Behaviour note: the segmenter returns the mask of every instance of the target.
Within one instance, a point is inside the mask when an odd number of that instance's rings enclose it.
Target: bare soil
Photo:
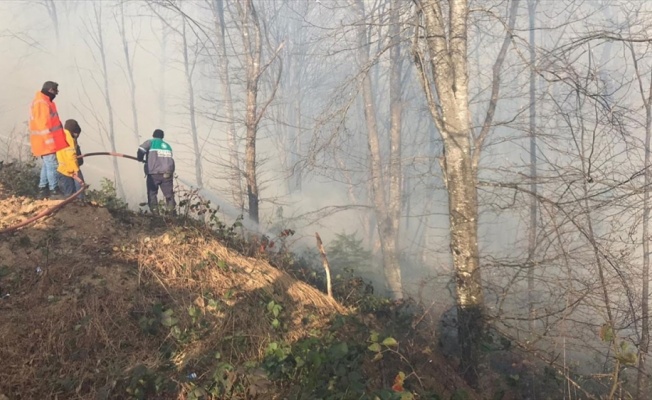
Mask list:
[[[139,398],[133,391],[147,380],[136,371],[166,371],[166,377],[176,383],[175,390],[156,398],[186,399],[193,386],[183,378],[195,372],[199,379],[209,377],[217,352],[221,360],[237,365],[247,360],[262,360],[267,346],[272,341],[291,343],[328,327],[336,315],[349,315],[356,311],[344,307],[315,288],[272,266],[263,259],[243,256],[224,246],[213,236],[197,227],[131,213],[115,215],[100,206],[72,204],[13,233],[0,236],[0,400],[35,399],[106,399]],[[408,381],[449,397],[459,388],[463,388],[469,399],[480,398],[467,388],[448,363],[436,352],[436,346],[415,335],[405,338],[402,350],[410,359],[412,370]],[[37,200],[8,193],[0,182],[0,229],[7,228],[55,204],[61,200]],[[369,362],[365,367],[370,386],[391,386],[391,378],[402,367]],[[282,398],[289,388],[273,384],[264,377],[256,383],[257,396],[247,397],[266,399]],[[272,328],[268,306],[271,301],[282,305],[282,329]],[[360,315],[360,323],[372,328],[382,329],[384,323],[374,315]],[[342,329],[337,335],[364,342],[365,338],[356,338],[352,329]],[[170,310],[173,321],[166,325],[160,323],[162,310]],[[172,325],[180,328],[176,339]]]

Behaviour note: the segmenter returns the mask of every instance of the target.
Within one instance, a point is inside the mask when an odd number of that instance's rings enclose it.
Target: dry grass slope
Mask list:
[[[183,311],[194,304],[202,314],[210,314],[213,321],[211,333],[178,357],[178,369],[182,370],[208,350],[215,351],[215,344],[238,335],[247,338],[249,345],[234,349],[228,357],[246,359],[260,357],[271,335],[262,303],[274,300],[288,312],[286,340],[295,340],[328,321],[330,315],[347,312],[342,306],[305,283],[297,281],[262,260],[242,257],[190,228],[161,227],[151,231],[147,217],[134,217],[131,227],[119,226],[104,208],[71,206],[3,240],[0,245],[3,278],[0,320],[0,357],[4,361],[0,373],[0,393],[27,399],[55,396],[58,391],[69,392],[68,384],[75,384],[74,392],[86,399],[98,388],[111,389],[115,383],[105,380],[141,364],[154,368],[161,362],[158,349],[163,343],[142,334],[137,317],[145,315],[157,301]],[[16,197],[4,197],[1,223],[5,225],[52,203]],[[224,300],[212,307],[207,306],[207,297]]]
[[[113,399],[139,397],[133,390],[140,385],[163,385],[162,381],[143,382],[150,371],[163,371],[174,387],[155,398],[193,398],[194,383],[184,377],[196,372],[198,381],[213,373],[216,360],[240,367],[252,360],[262,361],[269,342],[293,343],[327,329],[337,315],[352,315],[356,311],[342,306],[313,287],[275,268],[264,260],[243,256],[225,247],[206,231],[192,226],[182,226],[136,214],[116,218],[105,208],[70,204],[56,213],[12,234],[0,238],[0,399]],[[436,355],[422,339],[414,335],[405,339],[404,354],[413,354],[410,365],[421,386],[449,398],[456,388],[466,387],[448,365]],[[226,379],[248,376],[250,388],[236,398],[290,398],[294,388],[272,382],[257,366],[246,372],[239,367],[227,373]],[[8,194],[0,182],[0,230],[54,203]],[[364,367],[369,386],[389,386],[398,368],[367,361]],[[382,328],[383,323],[370,314],[359,318],[369,329]],[[269,303],[281,306],[280,327],[273,326]],[[338,335],[351,335],[348,340],[364,345],[365,337],[356,337],[352,329],[341,329]],[[477,398],[465,389],[469,399]]]

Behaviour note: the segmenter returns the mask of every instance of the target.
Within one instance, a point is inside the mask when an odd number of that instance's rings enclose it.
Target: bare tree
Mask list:
[[[203,188],[202,165],[202,152],[199,143],[199,136],[197,127],[196,116],[195,98],[193,78],[194,69],[196,64],[197,56],[190,60],[188,51],[189,47],[186,30],[186,24],[185,17],[182,22],[181,36],[182,40],[182,47],[184,71],[188,93],[188,110],[189,114],[191,135],[193,143],[193,152],[195,160],[195,178],[198,188]]]
[[[259,83],[262,76],[268,69],[274,61],[278,59],[280,63],[279,53],[283,46],[282,42],[275,50],[266,64],[262,65],[263,43],[263,35],[262,26],[252,0],[246,0],[235,5],[239,19],[238,24],[242,39],[244,63],[246,72],[245,117],[246,134],[245,139],[245,176],[247,187],[249,214],[250,220],[259,223],[259,188],[258,184],[256,146],[259,123],[264,115],[267,107],[273,99],[281,74],[281,68],[278,69],[278,74],[273,85],[272,92],[264,102],[259,102]]]
[[[229,156],[228,173],[228,179],[232,198],[239,209],[244,210],[244,202],[243,191],[241,181],[242,171],[236,131],[233,94],[231,88],[232,84],[230,79],[229,58],[227,51],[227,35],[224,2],[224,0],[213,0],[211,3],[211,9],[213,14],[214,28],[216,39],[216,58],[217,74],[221,84],[222,101],[224,106],[228,152]]]
[[[59,16],[57,10],[57,2],[54,0],[42,0],[40,3],[45,7],[51,20],[52,20],[53,28],[55,33],[56,43],[59,44],[60,33],[59,22]]]
[[[166,104],[166,73],[168,57],[167,52],[170,29],[163,19],[158,19],[161,23],[160,51],[158,85],[158,101],[159,123],[161,126],[165,126],[167,113]]]
[[[135,51],[132,53],[130,49],[125,26],[124,1],[120,1],[119,6],[119,14],[116,18],[121,39],[122,47],[125,60],[125,71],[128,81],[131,107],[133,136],[137,145],[141,143],[139,135],[138,115],[136,99],[136,83],[134,77],[134,65]]]
[[[366,72],[362,79],[362,96],[364,116],[366,123],[370,162],[369,170],[372,200],[374,204],[378,226],[378,232],[381,243],[386,281],[392,297],[399,299],[403,297],[403,289],[401,285],[401,270],[398,261],[398,214],[400,210],[400,176],[393,175],[400,172],[400,150],[401,116],[399,78],[400,72],[400,53],[398,33],[398,10],[392,10],[392,24],[390,30],[394,35],[390,58],[391,62],[390,83],[390,108],[391,127],[389,197],[385,191],[385,187],[377,113],[376,99],[373,93],[371,73]],[[363,24],[358,24],[358,38],[360,65],[368,70],[371,63],[369,55],[370,48],[367,30]],[[367,18],[364,3],[360,0],[356,0],[355,4],[359,19],[364,22]],[[391,6],[398,6],[395,2]]]
[[[89,35],[86,41],[97,64],[99,65],[102,76],[102,81],[99,87],[103,95],[107,113],[108,125],[106,132],[112,152],[116,152],[116,136],[114,124],[114,112],[109,89],[110,76],[107,65],[106,46],[104,41],[103,18],[103,5],[100,3],[93,3],[93,27],[87,27]],[[123,187],[117,160],[114,156],[112,161],[114,170],[117,193],[122,198],[126,197]],[[99,55],[99,59],[95,58]]]
[[[649,395],[649,378],[646,361],[649,351],[649,260],[650,108],[652,87],[650,82],[649,39],[640,34],[639,8],[624,7],[619,10],[606,8],[609,4],[605,2],[599,10],[604,12],[604,20],[599,27],[551,52],[550,64],[544,75],[568,87],[555,101],[560,110],[564,107],[563,119],[576,152],[578,171],[572,174],[558,166],[554,167],[564,184],[557,192],[573,198],[563,202],[563,210],[586,241],[594,256],[591,265],[599,283],[600,299],[595,299],[590,291],[585,295],[598,305],[590,313],[605,319],[599,336],[611,347],[605,356],[605,362],[611,369],[607,398],[618,398],[631,389],[627,384],[626,367],[636,364],[638,368],[636,383],[637,398],[643,399]],[[622,45],[626,57],[615,60],[611,49],[615,42]],[[618,15],[626,17],[629,32],[617,23]],[[570,100],[574,107],[561,106]],[[601,49],[602,57],[592,56]],[[634,183],[637,178],[643,178],[642,184]],[[635,353],[631,343],[639,347]]]
[[[529,117],[530,145],[530,191],[535,194],[537,193],[537,171],[536,114],[537,105],[536,86],[537,75],[536,70],[536,8],[538,0],[528,0],[529,32],[529,56],[530,66],[529,89],[530,94]],[[533,297],[535,292],[534,269],[536,265],[535,260],[537,229],[537,214],[538,202],[536,196],[530,196],[530,223],[528,235],[528,262],[529,266],[527,277],[528,293],[529,299],[528,303],[530,320],[530,330],[534,332],[534,326],[536,319],[536,315],[535,302]]]
[[[370,164],[369,170],[372,199],[376,216],[386,281],[391,297],[399,299],[403,297],[403,290],[401,282],[401,272],[398,256],[398,240],[402,190],[401,183],[401,120],[402,110],[400,80],[402,60],[401,62],[399,27],[399,2],[391,2],[389,35],[390,39],[390,147],[388,178],[384,178],[380,135],[377,119],[377,109],[370,72],[366,72],[362,79],[362,95],[364,115],[366,125]],[[369,55],[370,49],[369,34],[364,24],[358,24],[357,30],[359,50],[360,66],[368,70],[371,63]],[[356,5],[360,21],[369,20],[365,13],[365,6],[363,1],[357,0]],[[388,182],[388,191],[384,190]]]
[[[165,36],[162,46],[162,51],[165,51],[165,40],[170,32],[174,32],[179,36],[180,40],[184,79],[186,84],[188,108],[188,114],[194,161],[195,177],[195,183],[199,189],[204,188],[203,171],[203,159],[197,122],[197,112],[194,77],[196,67],[200,59],[200,55],[205,48],[205,43],[207,36],[198,23],[182,8],[183,4],[168,0],[161,3],[152,2],[148,4],[150,8],[157,16],[162,23]],[[157,6],[172,10],[180,17],[181,25],[180,29],[175,26],[160,13]],[[161,77],[162,81],[160,90],[164,93],[164,76],[165,66],[161,63]],[[188,33],[188,26],[199,29],[191,29],[192,34]],[[161,102],[160,111],[166,106]],[[190,38],[194,38],[194,43],[190,43]]]
[[[640,94],[645,113],[645,119],[644,128],[645,132],[644,147],[644,172],[641,239],[642,245],[641,300],[641,331],[638,352],[637,398],[641,400],[650,394],[649,376],[647,372],[647,357],[649,350],[650,341],[649,310],[650,294],[649,290],[650,272],[650,214],[652,207],[650,196],[652,181],[652,82],[652,67],[647,72],[649,79],[646,92],[643,72],[639,64],[639,57],[633,43],[625,43],[630,51]]]
[[[444,143],[443,170],[449,200],[450,246],[455,272],[458,318],[459,339],[462,352],[462,363],[467,381],[476,384],[479,376],[478,366],[481,360],[479,345],[482,338],[484,327],[483,307],[484,302],[478,246],[478,208],[477,195],[478,167],[483,143],[491,129],[496,106],[499,99],[501,68],[509,46],[519,1],[512,0],[506,36],[493,68],[493,79],[489,106],[480,133],[474,135],[469,104],[469,87],[467,41],[469,33],[469,5],[467,0],[414,0],[423,23],[423,30],[417,30],[415,37],[415,58],[430,111]],[[422,42],[426,43],[424,48],[417,46]]]

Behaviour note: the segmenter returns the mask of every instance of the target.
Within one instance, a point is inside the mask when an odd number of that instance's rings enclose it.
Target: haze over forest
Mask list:
[[[503,331],[569,366],[573,361],[589,372],[619,371],[625,364],[640,372],[629,390],[645,399],[649,337],[649,246],[652,115],[652,3],[642,0],[470,0],[463,24],[453,19],[467,2],[435,0],[93,1],[0,1],[3,89],[0,93],[0,158],[28,157],[26,124],[30,101],[46,79],[61,84],[56,102],[62,119],[77,118],[83,130],[80,142],[83,152],[110,151],[134,155],[139,144],[161,127],[175,152],[180,187],[202,187],[234,219],[240,212],[272,236],[285,227],[297,230],[296,240],[312,245],[314,231],[320,231],[327,245],[341,234],[352,235],[374,256],[356,272],[373,280],[378,291],[393,297],[420,296],[440,313],[453,306],[462,311],[480,306]],[[134,207],[146,199],[141,166],[128,160],[94,156],[81,167],[93,189],[105,178],[114,181],[119,193]],[[618,359],[635,353],[635,363]]]

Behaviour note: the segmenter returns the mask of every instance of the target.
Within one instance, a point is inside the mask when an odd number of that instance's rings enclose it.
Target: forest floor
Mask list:
[[[345,306],[292,273],[269,264],[275,257],[234,249],[230,241],[197,224],[177,218],[157,218],[124,210],[110,210],[97,204],[71,204],[15,232],[0,237],[0,399],[348,399],[523,399],[508,381],[495,378],[479,392],[468,387],[456,371],[455,360],[442,356],[437,347],[436,326],[421,315],[402,313],[400,304],[380,301],[378,308]],[[0,181],[0,231],[62,201],[37,200],[9,189]]]

